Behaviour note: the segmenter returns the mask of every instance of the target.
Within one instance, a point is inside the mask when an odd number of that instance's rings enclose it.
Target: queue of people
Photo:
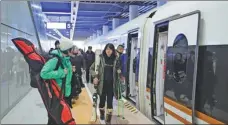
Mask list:
[[[53,56],[45,64],[42,69],[40,74],[41,78],[46,79],[55,79],[59,87],[61,88],[63,83],[65,83],[64,98],[68,104],[72,109],[72,105],[78,97],[81,91],[81,88],[85,87],[82,81],[82,74],[86,69],[86,80],[88,84],[91,78],[93,85],[98,87],[98,93],[100,97],[100,102],[99,106],[101,115],[100,114],[100,119],[103,120],[105,119],[105,111],[104,106],[105,108],[106,96],[107,98],[107,110],[106,123],[110,123],[112,117],[113,105],[113,97],[117,97],[117,93],[115,93],[115,88],[114,84],[116,84],[118,74],[121,73],[121,66],[120,57],[123,52],[124,45],[118,45],[118,47],[116,51],[114,45],[110,43],[106,45],[100,57],[101,62],[98,70],[98,74],[95,73],[95,54],[92,50],[91,46],[88,47],[88,51],[85,53],[80,49],[75,46],[72,42],[68,41],[55,41],[55,49],[52,48],[48,53]],[[55,69],[58,61],[60,58],[62,67]],[[49,115],[48,117],[48,124],[55,124]],[[54,58],[57,56],[59,58]]]

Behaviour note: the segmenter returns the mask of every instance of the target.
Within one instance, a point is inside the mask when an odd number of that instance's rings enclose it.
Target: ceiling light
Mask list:
[[[47,29],[66,29],[66,23],[53,23],[49,22],[45,24],[47,24]]]

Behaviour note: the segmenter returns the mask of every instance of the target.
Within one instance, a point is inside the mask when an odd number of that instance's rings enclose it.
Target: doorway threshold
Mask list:
[[[162,124],[165,124],[164,120],[165,120],[163,115],[159,116],[154,116],[155,119]]]

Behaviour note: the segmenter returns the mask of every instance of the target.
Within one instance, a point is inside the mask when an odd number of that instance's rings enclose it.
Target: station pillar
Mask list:
[[[107,34],[108,32],[108,26],[107,25],[103,25],[103,35]]]
[[[119,26],[119,19],[117,18],[113,18],[112,23],[112,30],[113,30]]]
[[[129,8],[129,20],[133,20],[135,18],[139,15],[138,10],[138,5],[130,5]]]

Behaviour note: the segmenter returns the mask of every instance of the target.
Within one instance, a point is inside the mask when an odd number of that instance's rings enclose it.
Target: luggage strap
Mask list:
[[[75,120],[72,118],[71,119],[64,123],[65,124],[67,125],[68,124],[73,121]]]
[[[66,87],[65,86],[66,82],[66,78],[65,76],[62,80],[61,93],[61,98],[64,98],[65,93],[65,89]],[[59,66],[61,66],[61,67],[64,71],[64,66],[63,65],[60,57],[55,55],[53,55],[55,59],[55,56],[58,60],[58,61],[54,70],[58,70]]]

